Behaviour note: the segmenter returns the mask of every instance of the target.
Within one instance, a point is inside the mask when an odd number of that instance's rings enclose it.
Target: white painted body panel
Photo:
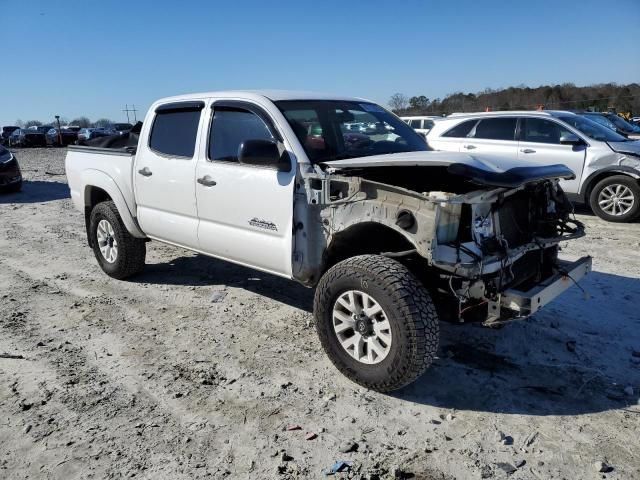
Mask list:
[[[155,107],[152,106],[146,116],[140,136],[133,174],[137,209],[138,222],[147,235],[191,248],[198,248],[198,238],[197,234],[198,222],[195,189],[195,180],[196,154],[191,158],[168,156],[154,151],[147,145],[155,114]],[[203,115],[201,115],[196,142],[197,146],[202,133]],[[143,176],[139,171],[146,168],[151,172],[152,176]],[[192,100],[205,100],[202,98],[192,98]]]
[[[143,239],[145,235],[139,227],[135,219],[136,213],[136,201],[132,184],[132,168],[135,158],[129,154],[115,152],[111,153],[69,150],[65,160],[65,168],[72,199],[77,209],[84,212],[84,207],[88,202],[87,195],[89,186],[97,187],[107,192],[116,205],[125,225],[132,235]]]
[[[280,172],[275,169],[229,162],[212,161],[208,160],[208,142],[206,138],[199,142],[196,178],[209,177],[217,183],[213,186],[207,186],[196,183],[196,195],[199,221],[198,236],[200,250],[237,263],[247,264],[265,271],[288,277],[292,276],[293,206],[293,190],[296,172],[295,163],[289,172]],[[252,101],[267,111],[284,138],[285,149],[295,158],[284,127],[288,125],[279,112],[272,104],[261,99]],[[213,111],[211,104],[218,100],[246,100],[242,98],[219,97],[208,100],[204,113],[205,129],[208,133]]]

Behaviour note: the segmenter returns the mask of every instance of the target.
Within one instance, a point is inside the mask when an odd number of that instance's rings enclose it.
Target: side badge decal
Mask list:
[[[276,224],[272,222],[260,219],[259,219],[255,217],[253,219],[249,220],[248,224],[254,227],[265,229],[267,230],[278,231]]]

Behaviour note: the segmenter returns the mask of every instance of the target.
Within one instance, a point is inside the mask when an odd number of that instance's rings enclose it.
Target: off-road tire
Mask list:
[[[597,216],[607,221],[622,223],[632,221],[640,215],[640,186],[637,180],[631,177],[623,175],[616,175],[605,178],[597,183],[591,191],[589,198],[590,207]],[[630,190],[634,197],[634,203],[632,207],[627,213],[619,215],[612,215],[603,210],[598,203],[599,197],[602,190],[611,185],[624,185]]]
[[[125,279],[141,271],[145,266],[146,247],[144,239],[140,239],[132,236],[127,230],[122,221],[116,206],[113,201],[105,201],[96,205],[91,212],[89,227],[89,232],[91,243],[95,256],[103,271],[108,275],[117,279]],[[118,245],[118,252],[117,257],[113,263],[109,263],[104,257],[101,252],[98,244],[97,233],[98,223],[103,219],[107,220],[113,228],[114,232],[114,236]]]
[[[317,331],[322,345],[329,358],[339,371],[353,381],[367,388],[381,392],[389,392],[408,385],[422,375],[430,365],[438,347],[439,335],[438,318],[435,307],[427,290],[405,266],[390,258],[378,255],[363,255],[347,259],[330,268],[322,277],[316,289],[314,301],[314,313]],[[391,348],[387,356],[379,363],[371,365],[362,363],[349,355],[341,345],[333,327],[333,308],[340,295],[349,290],[359,290],[369,295],[379,303],[388,317],[392,334]]]

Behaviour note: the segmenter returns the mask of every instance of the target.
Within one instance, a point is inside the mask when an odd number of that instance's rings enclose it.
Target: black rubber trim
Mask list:
[[[250,102],[233,100],[219,100],[221,101],[216,101],[210,106],[214,111],[221,108],[246,110],[258,116],[265,123],[276,140],[283,143],[283,138],[280,133],[268,112],[260,106]],[[209,135],[211,131],[211,124],[209,127]]]
[[[205,105],[205,101],[186,101],[184,102],[177,102],[169,103],[158,106],[155,110],[156,113],[165,113],[183,111],[201,111]]]

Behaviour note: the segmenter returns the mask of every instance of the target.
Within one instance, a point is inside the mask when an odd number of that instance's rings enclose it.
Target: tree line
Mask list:
[[[640,114],[640,84],[636,83],[621,85],[610,83],[579,87],[570,82],[557,85],[546,85],[533,88],[522,85],[501,89],[488,89],[475,93],[454,92],[442,98],[431,99],[424,95],[410,96],[399,93],[392,95],[388,104],[395,113],[407,115],[445,115],[456,112],[467,112],[509,110],[533,110],[541,108],[559,110],[582,110],[628,112]]]
[[[82,128],[99,127],[106,127],[113,124],[114,122],[106,118],[101,118],[92,122],[87,116],[82,116],[75,118],[70,121],[66,118],[61,117],[59,120],[61,126],[68,125],[78,126]],[[33,120],[23,121],[19,119],[15,121],[15,126],[22,128],[26,128],[34,126],[39,126],[48,125],[57,126],[57,121],[54,117],[53,121],[43,122],[39,120]]]

